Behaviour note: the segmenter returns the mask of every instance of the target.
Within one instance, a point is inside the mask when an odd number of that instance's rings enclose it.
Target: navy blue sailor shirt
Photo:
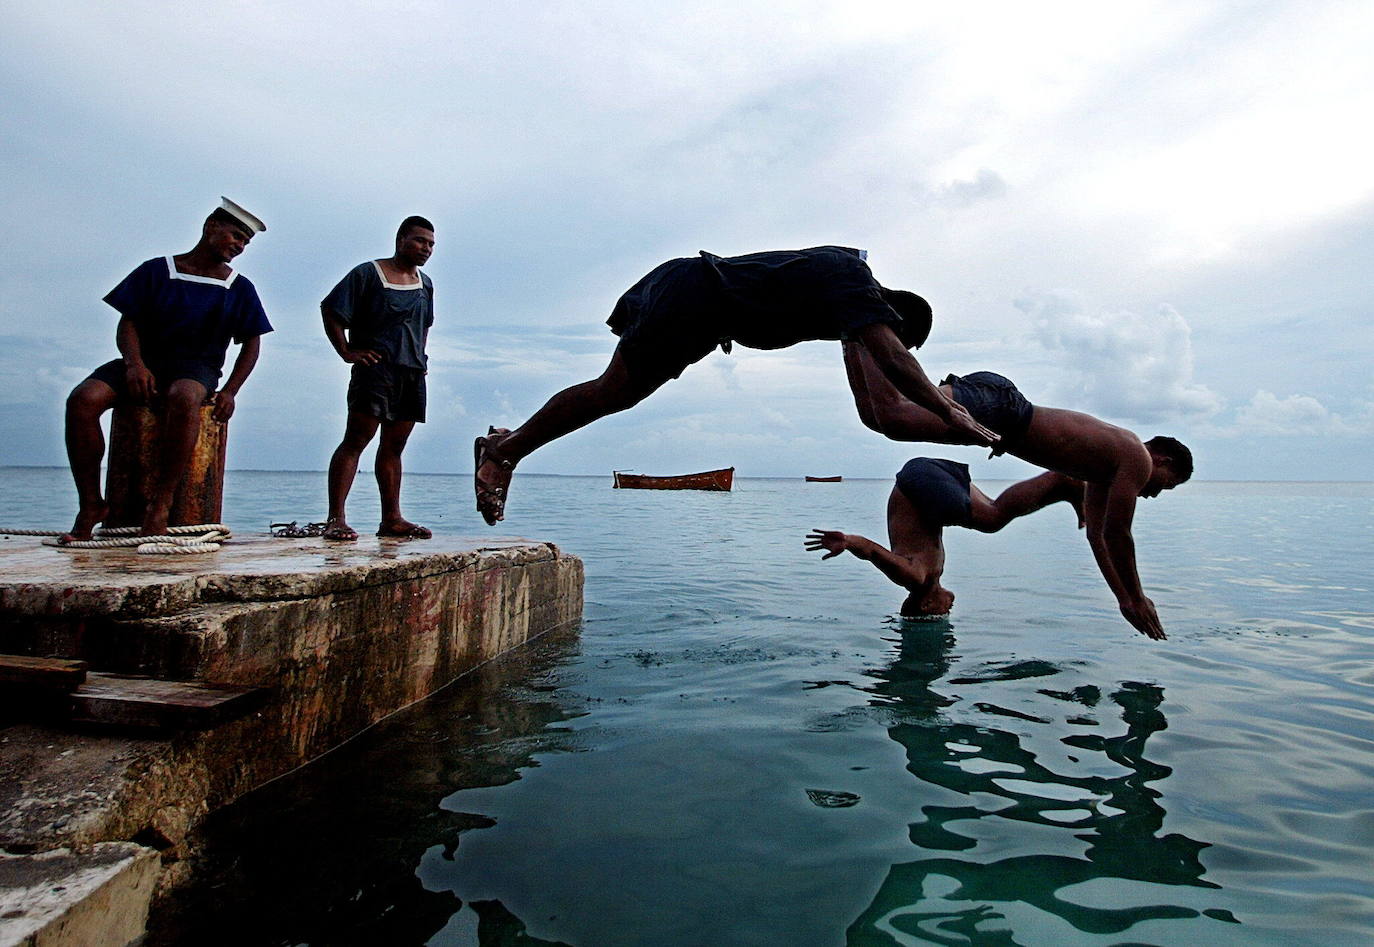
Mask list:
[[[433,283],[422,271],[418,284],[393,284],[386,281],[378,263],[370,261],[355,266],[330,292],[321,303],[322,310],[335,318],[349,330],[350,347],[378,351],[390,364],[422,371],[426,369],[425,335],[434,322]]]
[[[202,365],[218,372],[222,369],[230,341],[238,343],[273,331],[253,283],[234,270],[224,280],[178,272],[172,256],[146,260],[120,282],[102,300],[134,323],[143,360],[156,375],[160,369]]]

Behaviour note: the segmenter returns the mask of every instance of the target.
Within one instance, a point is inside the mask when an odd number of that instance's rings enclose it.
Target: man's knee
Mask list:
[[[996,502],[976,491],[971,497],[970,512],[970,528],[983,533],[996,533],[1006,526],[1010,519]]]
[[[370,444],[383,424],[382,419],[365,411],[350,408],[346,418],[345,431],[338,450],[345,453],[359,454]]]
[[[198,412],[200,408],[207,400],[208,392],[205,386],[198,382],[190,379],[178,379],[169,386],[166,396],[166,402],[169,409],[183,414],[187,413]]]
[[[399,456],[407,445],[409,436],[412,432],[414,422],[399,422],[395,424],[382,424],[381,429],[381,437],[378,448],[379,454],[384,453]]]
[[[883,425],[869,402],[865,399],[856,399],[856,406],[861,423],[868,429],[880,434],[884,433]]]
[[[66,413],[69,418],[82,418],[97,417],[112,406],[116,397],[114,391],[108,385],[93,379],[88,379],[77,385],[70,393],[66,401]]]
[[[878,433],[885,435],[902,430],[902,423],[905,419],[904,410],[909,406],[899,399],[885,394],[862,399],[856,399],[859,409],[860,417],[865,426]]]
[[[606,414],[627,410],[637,405],[669,380],[668,374],[642,368],[638,371],[632,371],[621,350],[618,346],[610,363],[602,375],[591,382],[594,398]]]

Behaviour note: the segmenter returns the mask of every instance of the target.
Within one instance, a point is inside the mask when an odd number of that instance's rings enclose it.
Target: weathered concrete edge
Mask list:
[[[19,788],[0,823],[0,842],[29,852],[53,847],[137,838],[152,842],[177,857],[177,847],[206,814],[340,746],[379,721],[446,687],[474,668],[530,640],[581,619],[583,570],[580,558],[544,556],[520,565],[454,572],[448,577],[476,594],[444,598],[441,619],[421,629],[406,623],[347,637],[341,650],[333,640],[303,638],[301,655],[277,655],[259,670],[277,668],[284,681],[275,700],[258,712],[210,731],[184,733],[168,740],[82,736],[35,728],[29,742],[38,748],[27,768],[52,770],[52,776]],[[413,594],[420,589],[438,590],[444,583],[414,579],[385,586],[351,591],[347,598]],[[75,779],[62,786],[61,743],[89,759]],[[287,624],[277,612],[314,606],[310,603],[265,602],[258,605],[270,628]],[[405,666],[396,665],[395,643],[426,646],[403,650]],[[368,667],[389,682],[353,672]]]
[[[176,612],[210,602],[284,600],[309,597],[436,575],[477,564],[482,568],[497,568],[517,562],[557,559],[564,555],[555,544],[511,538],[469,549],[393,559],[372,558],[343,570],[298,569],[276,574],[232,571],[167,575],[164,581],[121,585],[69,586],[52,582],[26,582],[0,583],[0,618],[8,617],[133,619]],[[295,549],[319,553],[319,540],[312,540],[313,545],[279,546],[284,551]],[[509,557],[513,562],[491,562],[493,556]]]
[[[128,842],[106,842],[82,851],[59,849],[32,855],[0,855],[0,947],[34,947],[71,944],[86,947],[121,947],[142,937],[160,870],[158,854],[152,849]]]

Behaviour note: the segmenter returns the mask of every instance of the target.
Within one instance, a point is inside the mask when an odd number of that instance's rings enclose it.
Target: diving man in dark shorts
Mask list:
[[[87,541],[109,512],[99,482],[105,444],[99,418],[118,403],[150,404],[162,415],[161,453],[140,532],[149,536],[165,534],[175,493],[199,439],[202,404],[213,403],[212,419],[224,424],[234,413],[236,396],[257,363],[261,335],[273,331],[252,283],[228,265],[265,226],[258,218],[226,198],[204,221],[200,238],[188,253],[146,260],[103,299],[120,314],[115,340],[122,357],[99,367],[70,393],[66,407],[66,445],[80,505],[73,527],[58,542]],[[241,345],[227,381],[218,385],[230,341]]]
[[[420,270],[431,256],[435,242],[433,225],[424,217],[410,216],[402,222],[396,234],[394,256],[357,265],[338,283],[320,304],[326,336],[341,359],[352,367],[347,397],[348,413],[344,437],[332,456],[328,474],[328,513],[324,539],[354,541],[359,535],[347,522],[345,508],[361,455],[380,428],[381,438],[375,457],[375,474],[381,498],[381,521],[376,535],[423,539],[432,535],[429,529],[406,520],[400,509],[403,451],[416,423],[424,423],[426,412],[427,335],[434,320],[432,280]]]
[[[900,470],[888,500],[887,519],[890,549],[861,535],[817,529],[806,536],[805,545],[809,551],[825,551],[824,560],[846,551],[870,563],[909,592],[900,609],[901,616],[913,618],[942,617],[950,611],[955,595],[940,584],[946,562],[942,538],[944,526],[956,526],[988,533],[997,532],[1013,520],[1062,501],[1070,504],[1077,513],[1079,528],[1087,526],[1085,504],[1087,484],[1052,470],[1010,486],[993,501],[970,481],[967,465],[944,459],[916,457]],[[1155,437],[1144,445],[1156,462],[1150,479],[1140,493],[1151,497],[1176,485],[1173,468],[1189,456],[1186,448],[1170,437]],[[1162,629],[1139,629],[1151,638],[1165,638]]]
[[[620,339],[607,368],[600,377],[560,391],[515,431],[493,429],[474,444],[474,483],[478,510],[489,525],[502,519],[513,467],[536,449],[600,418],[630,408],[719,346],[727,354],[734,342],[755,349],[781,349],[807,340],[844,340],[846,348],[859,348],[892,388],[940,421],[945,436],[963,444],[994,445],[996,436],[932,383],[909,350],[923,344],[931,328],[931,309],[924,299],[910,292],[886,289],[873,278],[864,252],[836,245],[793,251],[772,251],[725,258],[702,251],[698,256],[667,261],[646,275],[619,299],[607,324]],[[886,409],[886,405],[868,407],[869,413]]]
[[[1194,465],[1188,448],[1172,438],[1155,438],[1144,444],[1134,433],[1081,412],[1031,405],[1008,379],[990,372],[947,377],[940,388],[1001,437],[994,453],[1005,452],[1084,484],[1082,515],[1097,564],[1118,602],[1119,609],[1132,626],[1154,640],[1166,637],[1152,602],[1144,593],[1138,575],[1131,526],[1138,497],[1153,497],[1188,480]],[[940,419],[902,396],[860,347],[845,345],[846,363],[861,418],[867,426],[895,440],[961,443],[960,435]]]

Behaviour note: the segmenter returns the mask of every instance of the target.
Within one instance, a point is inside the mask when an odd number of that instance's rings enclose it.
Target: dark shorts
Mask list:
[[[347,404],[350,411],[371,416],[385,422],[407,421],[424,423],[426,407],[426,378],[423,370],[382,363],[375,365],[353,364],[347,396]]]
[[[621,296],[607,322],[613,333],[620,337],[619,350],[632,377],[638,382],[658,384],[681,375],[685,368],[707,356],[723,340],[714,319],[720,307],[718,283],[704,258],[693,257],[671,260],[655,268]]]
[[[896,476],[896,486],[928,523],[940,526],[967,526],[971,521],[971,481],[967,465],[944,459],[917,457],[908,461]]]
[[[154,375],[159,393],[164,393],[173,382],[183,379],[193,380],[205,387],[207,395],[216,391],[221,372],[218,368],[192,363],[185,363],[179,366],[148,366]],[[122,359],[114,359],[96,368],[88,378],[103,382],[113,388],[120,402],[128,398],[128,394],[125,365]]]
[[[1023,438],[1031,422],[1033,407],[1010,380],[993,372],[980,371],[964,376],[950,375],[941,383],[951,385],[954,400],[967,409],[973,418],[1002,437],[996,452],[1002,453],[1018,444]]]

